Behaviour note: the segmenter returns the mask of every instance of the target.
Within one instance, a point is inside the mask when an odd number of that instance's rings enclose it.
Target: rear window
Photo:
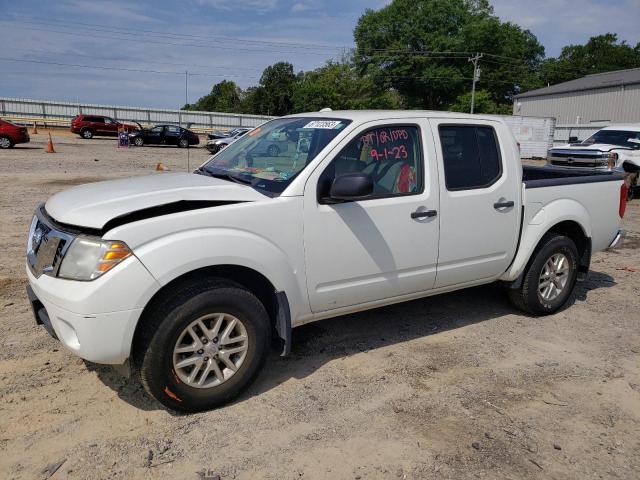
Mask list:
[[[500,152],[496,135],[492,127],[484,126],[441,125],[439,129],[440,139],[442,147],[446,186],[448,190],[460,190],[486,188],[500,178],[502,170]]]

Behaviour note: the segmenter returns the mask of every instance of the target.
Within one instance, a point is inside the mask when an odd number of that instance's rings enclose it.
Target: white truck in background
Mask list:
[[[581,143],[572,143],[552,148],[548,152],[547,161],[549,165],[568,168],[588,168],[606,171],[615,171],[624,172],[625,179],[631,199],[640,184],[640,124],[629,124],[627,125],[614,125],[603,128]]]
[[[613,172],[567,172],[548,167],[522,167],[516,141],[503,120],[489,116],[417,111],[336,111],[293,115],[269,121],[222,150],[193,173],[168,173],[82,185],[59,193],[37,208],[29,230],[26,266],[29,296],[36,320],[75,354],[89,361],[116,365],[128,362],[147,391],[167,407],[182,411],[201,411],[226,403],[248,386],[263,366],[272,336],[280,341],[283,355],[291,350],[291,328],[310,322],[496,281],[503,281],[515,306],[533,315],[551,314],[565,305],[578,279],[587,275],[592,252],[616,246],[622,236],[620,226],[626,202],[626,187],[621,176]],[[275,156],[254,147],[276,131],[285,133],[289,145]]]

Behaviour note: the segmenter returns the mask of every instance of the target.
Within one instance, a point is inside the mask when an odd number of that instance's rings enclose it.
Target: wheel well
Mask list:
[[[585,233],[581,226],[576,221],[564,221],[554,225],[550,230],[549,228],[548,233],[555,233],[566,236],[572,240],[576,246],[579,256],[579,273],[584,274],[588,273],[591,257],[591,240]]]
[[[175,290],[176,286],[184,282],[200,279],[209,278],[220,278],[230,280],[241,285],[254,294],[264,306],[269,316],[273,328],[275,329],[278,316],[278,311],[279,307],[277,293],[275,287],[265,276],[254,270],[246,267],[235,265],[218,265],[199,269],[184,274],[174,279],[159,290],[154,295],[144,308],[134,333],[133,342],[134,346],[140,329],[144,323],[145,313],[150,309],[153,304],[169,292]]]
[[[628,173],[635,173],[639,171],[640,171],[640,167],[630,162],[626,161],[624,161],[622,166],[624,171]]]

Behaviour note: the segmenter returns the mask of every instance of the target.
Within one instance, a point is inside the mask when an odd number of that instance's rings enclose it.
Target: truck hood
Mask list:
[[[588,150],[595,150],[603,152],[608,152],[612,150],[628,150],[628,148],[620,146],[607,144],[593,144],[589,145],[575,144],[567,144],[555,147],[550,150],[559,150],[557,149],[566,150],[573,150],[577,151]]]
[[[211,206],[218,204],[266,200],[270,198],[249,187],[228,181],[191,173],[165,173],[146,176],[121,179],[81,185],[59,193],[51,197],[45,204],[45,210],[56,221],[65,224],[101,230],[109,221],[129,214],[167,205],[185,205],[187,210],[189,204],[208,205],[204,202],[211,202]]]

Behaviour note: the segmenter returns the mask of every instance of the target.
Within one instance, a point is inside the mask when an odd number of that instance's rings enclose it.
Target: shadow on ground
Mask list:
[[[299,327],[293,330],[292,353],[288,358],[280,358],[275,351],[269,360],[269,367],[264,370],[254,384],[235,401],[240,402],[273,388],[291,378],[301,379],[306,377],[331,360],[408,341],[512,314],[519,313],[508,301],[503,287],[497,283],[435,296],[326,320]],[[165,409],[162,405],[151,398],[134,379],[125,378],[112,367],[86,363],[89,369],[96,372],[101,381],[114,390],[121,399],[138,408],[145,410]],[[565,308],[569,308],[574,302],[586,300],[589,291],[601,288],[609,288],[616,284],[611,276],[598,272],[592,272],[586,281],[578,283],[573,295]]]

